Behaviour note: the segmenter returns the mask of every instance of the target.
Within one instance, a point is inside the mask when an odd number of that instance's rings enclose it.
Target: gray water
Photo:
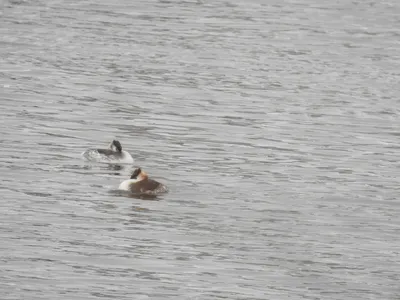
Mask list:
[[[0,299],[394,299],[400,299],[399,117],[400,113],[400,2],[396,0],[379,1],[321,0],[263,1],[259,0],[191,1],[112,1],[98,0],[76,1],[10,0],[0,2],[0,139],[1,143],[0,162]],[[128,197],[115,191],[120,182],[128,178],[135,166],[140,166],[152,177],[166,184],[171,192],[153,201]],[[124,166],[84,163],[79,154],[89,147],[105,147],[116,137],[136,160],[135,165]]]

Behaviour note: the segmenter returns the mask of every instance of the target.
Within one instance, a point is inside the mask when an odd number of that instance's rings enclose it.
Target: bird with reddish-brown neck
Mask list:
[[[136,194],[158,195],[159,194],[166,193],[168,190],[166,186],[159,182],[148,177],[148,175],[140,168],[136,168],[129,179],[122,182],[119,186],[119,190],[129,191],[130,192]]]

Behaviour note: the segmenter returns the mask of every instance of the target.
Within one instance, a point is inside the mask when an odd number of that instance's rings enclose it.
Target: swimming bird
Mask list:
[[[110,144],[108,149],[89,149],[82,153],[83,158],[89,161],[103,162],[108,163],[133,163],[134,161],[131,155],[126,151],[122,150],[121,143],[117,140],[113,140]]]
[[[167,187],[161,183],[149,178],[147,174],[140,168],[136,168],[129,179],[122,182],[119,186],[119,190],[123,190],[128,191],[135,194],[156,195],[164,193],[168,191]]]

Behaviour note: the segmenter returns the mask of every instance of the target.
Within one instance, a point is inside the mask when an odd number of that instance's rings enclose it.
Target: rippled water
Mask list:
[[[0,138],[1,142],[0,163],[0,289],[1,299],[305,299],[400,299],[400,262],[399,143],[400,5],[398,1],[344,1],[295,0],[289,1],[232,0],[218,1],[47,1],[12,0],[0,2]],[[154,178],[168,185],[170,192],[156,201],[146,201],[121,195],[116,190],[120,182],[128,178],[134,167],[83,163],[79,154],[89,147],[104,147],[114,138],[118,138],[140,166]]]

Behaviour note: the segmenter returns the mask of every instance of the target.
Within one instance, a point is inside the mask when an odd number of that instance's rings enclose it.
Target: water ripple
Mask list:
[[[376,3],[341,1],[328,3],[312,0],[293,1],[289,3],[253,1],[118,1],[25,1],[10,0],[0,3],[0,56],[0,116],[0,188],[2,192],[0,227],[0,286],[3,299],[270,299],[398,299],[400,227],[398,196],[399,58],[399,5],[395,0]],[[157,199],[131,197],[117,190],[119,183],[128,178],[137,164],[171,188],[169,193]],[[120,139],[124,148],[135,157],[135,166],[83,163],[79,154],[89,147],[104,147],[114,138]]]

